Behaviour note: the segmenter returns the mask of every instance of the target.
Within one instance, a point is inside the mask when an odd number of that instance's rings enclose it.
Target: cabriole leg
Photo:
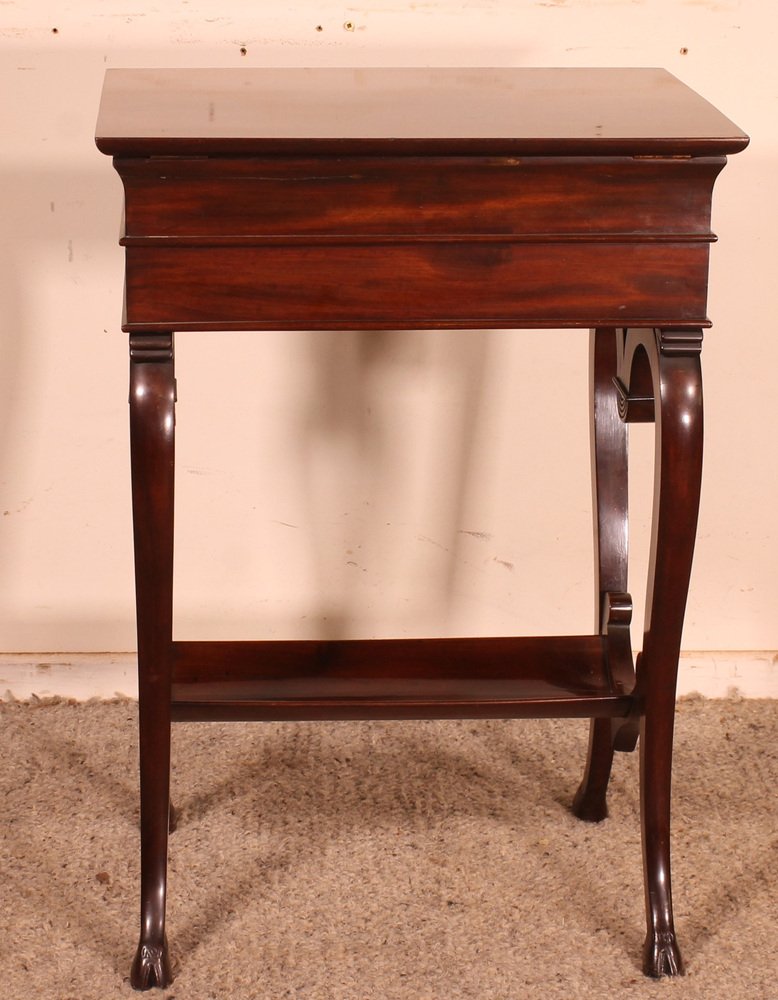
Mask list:
[[[638,695],[641,703],[640,754],[641,812],[647,929],[643,958],[644,973],[653,977],[683,974],[683,965],[673,922],[670,858],[670,813],[672,756],[676,683],[682,630],[695,538],[701,483],[703,426],[702,387],[700,359],[702,330],[630,331],[625,360],[641,353],[650,366],[654,388],[656,439],[654,505],[644,641],[638,668]]]
[[[141,808],[141,923],[140,940],[131,971],[131,985],[138,990],[167,986],[171,981],[165,925],[168,826],[171,820],[170,799],[170,725],[173,559],[174,420],[175,389],[172,334],[134,335],[130,337],[130,422],[139,676],[139,732]]]

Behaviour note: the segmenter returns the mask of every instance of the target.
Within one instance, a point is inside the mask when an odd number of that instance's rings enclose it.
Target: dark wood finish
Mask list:
[[[614,751],[641,745],[641,806],[647,921],[644,967],[648,976],[673,975],[683,970],[673,922],[670,886],[670,792],[675,681],[699,498],[702,413],[699,356],[706,311],[712,187],[728,153],[744,148],[748,138],[706,102],[662,70],[505,70],[120,70],[108,72],[98,127],[98,147],[113,156],[125,190],[126,293],[124,327],[130,333],[132,460],[139,645],[142,861],[141,936],[131,981],[138,990],[170,982],[165,923],[167,835],[174,822],[169,796],[170,722],[183,719],[277,719],[583,717],[592,719],[588,762],[572,808],[585,820],[603,819]],[[596,580],[594,631],[587,636],[310,642],[172,642],[174,378],[171,332],[201,329],[443,328],[449,327],[592,327],[591,410]],[[631,600],[627,585],[627,422],[656,421],[655,509],[645,639],[635,666],[630,645]]]
[[[714,107],[663,69],[520,68],[430,69],[337,69],[108,70],[97,127],[97,145],[104,153],[129,156],[207,154],[224,155],[409,155],[720,155],[744,149],[749,139]]]
[[[633,702],[613,681],[608,665],[607,642],[600,636],[561,637],[420,639],[323,641],[200,642],[174,643],[172,718],[179,720],[210,718],[251,720],[371,719],[480,718],[626,716]]]
[[[165,987],[171,980],[165,929],[167,842],[169,826],[175,826],[175,815],[170,803],[170,747],[173,587],[173,518],[175,387],[172,334],[137,336],[130,337],[130,427],[134,526],[139,679],[139,715],[141,811],[141,924],[140,941],[131,972],[133,988]]]
[[[620,659],[628,663],[624,686],[631,692],[634,686],[629,630],[632,606],[627,590],[628,550],[628,462],[627,427],[620,417],[614,384],[619,356],[619,341],[623,334],[612,327],[591,330],[590,341],[590,420],[595,557],[595,605],[594,628],[607,634],[609,628],[616,629],[622,645]],[[592,717],[587,763],[582,782],[574,798],[573,810],[579,818],[598,823],[607,816],[606,792],[611,772],[616,741],[619,731],[610,720]],[[615,595],[619,595],[618,614],[614,615]]]
[[[696,160],[561,157],[515,158],[357,158],[284,160],[163,158],[116,160],[126,188],[127,329],[205,328],[258,329],[337,328],[357,322],[364,327],[412,327],[545,326],[636,323],[652,326],[668,322],[705,325],[711,190],[725,159],[707,156]],[[365,257],[365,245],[380,242],[381,253]],[[204,290],[195,300],[188,292],[192,281]],[[296,280],[301,265],[308,275],[305,284]],[[491,285],[488,301],[481,295],[485,280]],[[589,302],[588,317],[581,317],[581,301]]]
[[[640,723],[641,815],[648,928],[643,958],[645,972],[651,976],[673,975],[684,971],[674,929],[670,870],[670,801],[675,692],[682,629],[693,553],[702,475],[703,409],[701,366],[702,331],[689,335],[679,331],[630,330],[625,343],[621,380],[629,388],[631,371],[650,371],[655,399],[656,442],[654,508],[643,650],[639,660],[636,693],[642,709]]]
[[[670,322],[704,324],[708,266],[708,244],[525,244],[455,241],[448,243],[405,244],[383,243],[368,255],[365,246],[185,247],[133,246],[126,251],[126,329],[242,329],[409,328],[552,327],[600,324]]]
[[[212,244],[261,245],[318,241],[328,245],[369,239],[460,240],[465,236],[548,242],[549,237],[587,242],[620,237],[623,242],[711,240],[710,213],[712,186],[725,161],[724,157],[666,158],[541,156],[525,157],[319,157],[183,157],[117,158],[116,167],[123,180],[126,196],[123,245],[129,246],[151,238],[168,246]]]

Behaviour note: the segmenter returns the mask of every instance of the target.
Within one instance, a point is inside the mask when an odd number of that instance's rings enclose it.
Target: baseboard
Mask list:
[[[766,650],[736,651],[686,651],[681,654],[679,669],[678,695],[697,693],[709,698],[721,698],[736,695],[749,698],[778,698],[778,652]]]
[[[109,700],[119,696],[137,698],[137,658],[135,652],[123,653],[98,652],[94,653],[70,652],[36,653],[0,653],[0,699],[26,700],[33,696],[44,698],[55,696],[83,701],[94,698]]]
[[[40,698],[56,696],[84,701],[91,698],[110,699],[119,696],[137,698],[136,657],[134,653],[0,653],[0,698],[26,700],[33,696]],[[736,695],[749,698],[778,698],[778,651],[689,651],[681,654],[678,688],[679,695],[698,693],[705,697],[718,698]]]

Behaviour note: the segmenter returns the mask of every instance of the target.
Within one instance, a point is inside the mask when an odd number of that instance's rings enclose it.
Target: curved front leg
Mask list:
[[[172,626],[174,452],[175,387],[172,334],[134,335],[130,337],[130,422],[138,645],[141,818],[141,936],[131,972],[131,985],[138,990],[167,986],[171,980],[165,925],[168,826],[172,815],[170,805],[170,722]]]
[[[619,353],[619,341],[624,333],[613,328],[597,328],[590,332],[590,424],[595,557],[595,631],[599,633],[608,625],[607,594],[625,594],[627,587],[628,530],[627,481],[628,470],[627,427],[619,414],[617,393],[614,383]],[[573,812],[581,819],[598,823],[607,816],[606,794],[614,756],[615,726],[611,719],[591,719],[588,755],[583,778],[573,801]]]
[[[678,661],[696,531],[702,470],[703,412],[700,357],[702,330],[630,331],[625,359],[630,368],[650,368],[653,385],[656,432],[654,505],[644,641],[638,667],[637,688],[641,711],[640,748],[641,812],[647,927],[643,958],[644,973],[654,977],[682,974],[683,964],[674,930],[670,862],[670,820],[671,774],[676,684]]]

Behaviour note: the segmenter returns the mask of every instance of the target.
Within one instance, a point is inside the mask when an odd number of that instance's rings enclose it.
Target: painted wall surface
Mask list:
[[[755,0],[391,0],[361,5],[213,0],[71,0],[55,5],[3,0],[0,4],[0,491],[0,650],[127,650],[134,646],[127,424],[126,342],[119,331],[123,256],[118,243],[121,183],[92,140],[103,71],[114,66],[512,65],[664,66],[705,95],[753,136],[752,147],[732,161],[716,185],[710,311],[714,324],[704,348],[707,436],[703,507],[684,646],[688,649],[777,649],[778,643],[778,558],[774,527],[778,490],[773,406],[778,344],[771,322],[778,309],[775,259],[778,66],[773,46],[778,20],[772,4]],[[591,628],[592,586],[585,332],[180,334],[176,343],[179,376],[176,630],[180,638],[456,633],[581,632]],[[653,431],[639,426],[633,435],[635,525],[633,591],[642,599]]]

